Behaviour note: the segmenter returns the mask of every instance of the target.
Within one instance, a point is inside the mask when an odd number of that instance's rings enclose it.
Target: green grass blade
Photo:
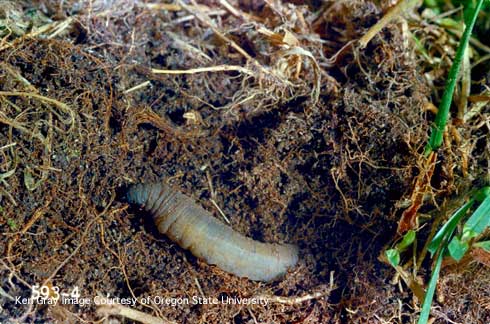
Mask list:
[[[440,272],[444,253],[447,249],[443,249],[439,254],[437,258],[436,264],[432,273],[430,281],[427,289],[419,319],[417,324],[426,324],[428,320],[430,313],[432,301]]]
[[[401,242],[396,245],[396,249],[402,252],[410,246],[414,241],[416,237],[416,232],[413,230],[409,230],[404,236]]]
[[[469,243],[466,241],[462,241],[456,236],[454,236],[448,246],[448,250],[451,257],[458,262],[460,261],[468,250],[469,248]]]
[[[385,255],[391,265],[395,268],[399,265],[400,261],[400,254],[398,250],[396,249],[390,249],[385,251]]]
[[[477,191],[474,196],[478,202],[482,202],[485,199],[490,196],[490,186],[486,186],[488,187],[484,187]]]
[[[444,130],[448,121],[449,113],[457,78],[465,51],[467,47],[479,12],[483,4],[484,0],[478,0],[473,11],[469,10],[466,20],[467,24],[460,42],[452,65],[449,72],[447,81],[443,95],[434,124],[429,141],[425,148],[425,155],[428,156],[430,152],[436,150],[442,145]]]
[[[487,196],[480,205],[471,216],[465,224],[463,230],[463,239],[466,240],[473,238],[482,233],[490,224],[490,196]]]
[[[450,239],[448,238],[454,231],[457,225],[466,213],[474,204],[475,200],[472,198],[454,213],[448,221],[444,225],[436,234],[429,245],[428,250],[431,254],[433,256],[440,246],[444,238]]]

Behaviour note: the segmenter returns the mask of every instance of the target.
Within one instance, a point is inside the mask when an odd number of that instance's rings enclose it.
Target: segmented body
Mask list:
[[[129,202],[140,205],[152,215],[159,231],[183,248],[191,251],[193,255],[203,259],[210,264],[216,265],[227,272],[256,281],[271,281],[280,277],[286,273],[288,269],[294,266],[298,260],[298,250],[296,246],[288,244],[269,244],[256,241],[244,236],[214,217],[189,197],[162,183],[140,184],[130,187],[127,196]]]

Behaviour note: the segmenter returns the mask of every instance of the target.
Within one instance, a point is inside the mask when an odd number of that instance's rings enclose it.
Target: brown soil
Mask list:
[[[96,2],[76,8],[71,1],[38,1],[33,4],[10,4],[22,11],[32,7],[57,22],[75,17],[69,28],[52,39],[7,36],[11,46],[0,47],[0,127],[0,255],[0,287],[10,296],[30,297],[30,285],[45,283],[66,292],[78,285],[82,297],[92,298],[100,294],[121,297],[252,297],[260,294],[293,297],[325,291],[325,296],[294,304],[244,305],[135,305],[141,311],[181,323],[412,323],[419,305],[408,288],[392,284],[393,269],[377,259],[384,248],[393,241],[403,207],[398,202],[410,196],[433,115],[426,116],[425,106],[432,90],[423,77],[421,64],[398,24],[389,25],[362,50],[349,46],[332,59],[349,41],[360,38],[383,14],[386,4],[358,1],[344,1],[322,5],[314,1],[308,6],[279,2],[274,8],[260,1],[229,1],[241,11],[253,14],[246,21],[224,11],[212,16],[215,27],[258,62],[254,65],[202,21],[185,10],[159,10],[129,1]],[[124,202],[124,191],[129,183],[163,181],[171,183],[221,218],[211,199],[221,208],[235,230],[261,241],[296,243],[301,249],[301,263],[282,280],[266,284],[235,277],[199,260],[157,232],[148,216]],[[489,298],[477,309],[475,305],[484,291],[485,272],[451,271],[450,266],[440,291],[455,289],[451,281],[464,279],[468,289],[435,302],[437,323],[446,323],[446,318],[467,323],[490,322]],[[21,306],[0,293],[0,320],[20,318],[29,322],[91,322],[99,319],[95,305]],[[434,187],[448,197],[471,184],[471,180],[453,180],[463,171],[450,169],[460,157],[443,157],[435,172]],[[288,56],[279,40],[258,33],[253,20],[283,36],[285,30],[291,31],[307,55]],[[150,68],[176,70],[219,65],[245,66],[255,73],[252,77],[229,70],[173,75],[152,73]],[[469,172],[477,179],[489,145],[478,141],[473,147],[486,153],[469,157]],[[219,2],[209,1],[201,3],[214,10],[223,10]],[[148,80],[152,84],[129,92],[125,91]],[[275,76],[278,72],[285,73],[289,86]],[[459,297],[467,300],[466,308],[455,308],[460,302]],[[271,75],[261,71],[259,67],[270,67]],[[46,97],[63,104],[47,102]],[[299,58],[303,69],[296,69]],[[475,136],[469,131],[463,137]]]

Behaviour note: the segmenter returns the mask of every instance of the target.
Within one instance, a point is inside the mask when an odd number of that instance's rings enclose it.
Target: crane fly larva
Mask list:
[[[165,234],[173,241],[183,248],[191,251],[193,255],[230,273],[257,281],[271,281],[280,277],[286,273],[288,269],[294,267],[298,260],[298,248],[290,244],[263,243],[244,236],[223,223],[189,197],[163,183],[155,183],[151,184],[138,184],[130,187],[127,194],[128,202],[140,205],[152,215],[159,232]]]

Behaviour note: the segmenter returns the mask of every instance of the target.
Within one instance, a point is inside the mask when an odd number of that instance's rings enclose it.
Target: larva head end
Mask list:
[[[142,191],[143,189],[141,184],[137,184],[135,185],[130,185],[126,186],[124,193],[124,200],[129,203],[132,204],[140,204],[143,202],[142,199]]]

